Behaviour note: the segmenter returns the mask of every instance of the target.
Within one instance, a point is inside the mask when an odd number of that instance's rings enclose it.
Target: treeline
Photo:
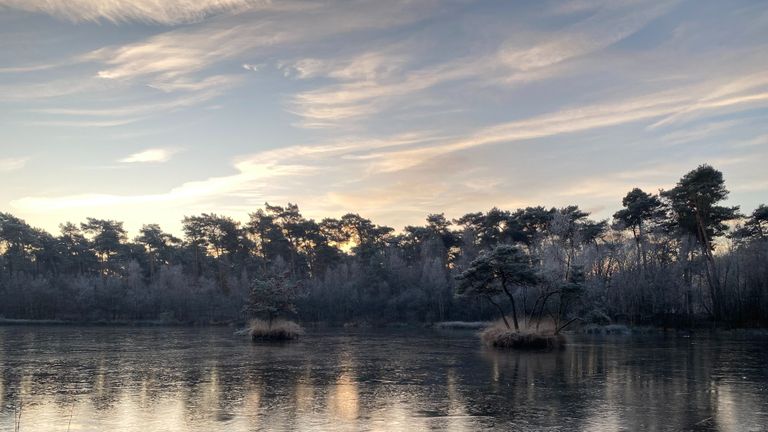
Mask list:
[[[560,308],[559,314],[595,322],[619,321],[640,324],[681,324],[704,320],[733,325],[768,326],[768,207],[762,206],[744,217],[737,208],[720,205],[729,195],[720,172],[705,164],[685,175],[673,188],[656,194],[634,189],[628,193],[611,221],[596,221],[577,206],[558,208],[531,207],[510,211],[494,208],[486,212],[469,213],[451,222],[441,214],[428,215],[425,226],[408,226],[400,233],[355,214],[317,221],[303,217],[296,205],[279,206],[267,205],[251,214],[246,224],[213,213],[183,218],[183,239],[165,232],[156,224],[144,225],[135,238],[129,239],[121,222],[89,218],[81,224],[64,223],[56,235],[32,227],[10,214],[0,212],[0,315],[6,318],[88,320],[158,320],[206,323],[245,319],[252,283],[275,274],[292,281],[299,290],[296,312],[303,321],[338,323],[473,320],[495,317],[497,310],[482,298],[456,296],[457,279],[480,255],[501,245],[512,246],[535,269],[537,289],[557,289],[568,294],[567,310],[558,302],[548,303],[547,308]],[[511,295],[491,298],[503,308],[516,299],[522,311],[536,310],[530,287],[514,285]]]

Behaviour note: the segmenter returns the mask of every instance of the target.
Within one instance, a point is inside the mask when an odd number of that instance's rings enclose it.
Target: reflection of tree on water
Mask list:
[[[587,430],[628,429],[659,430],[738,430],[745,425],[744,413],[757,402],[753,397],[733,391],[715,376],[719,365],[738,365],[738,358],[726,355],[731,351],[705,340],[679,348],[680,339],[673,338],[661,342],[655,338],[645,342],[595,343],[576,346],[563,353],[531,353],[484,351],[483,356],[489,365],[488,392],[498,400],[498,404],[491,404],[489,414],[499,418],[509,418],[515,422],[522,418],[528,421],[538,417],[541,424],[554,426],[572,419],[572,428]],[[737,394],[741,397],[738,403],[730,399]],[[735,421],[736,410],[743,417]],[[730,380],[739,375],[730,373]],[[757,380],[766,380],[764,375]]]
[[[502,351],[488,348],[484,348],[480,354],[487,368],[484,386],[473,388],[475,394],[467,398],[471,400],[489,400],[493,402],[482,404],[470,404],[470,410],[473,414],[491,416],[515,423],[520,422],[550,425],[563,425],[567,417],[574,416],[578,417],[581,412],[581,402],[584,397],[572,387],[572,376],[568,371],[570,351],[531,352],[523,351]]]
[[[241,431],[275,428],[303,430],[417,429],[476,430],[494,425],[503,428],[541,428],[565,424],[574,429],[655,429],[738,430],[740,426],[759,425],[767,419],[761,408],[767,403],[759,384],[768,381],[764,362],[766,349],[742,343],[709,339],[650,338],[581,340],[564,352],[538,353],[503,352],[481,348],[471,334],[397,331],[313,335],[312,340],[289,345],[243,344],[223,329],[71,329],[0,328],[0,431],[12,428],[12,410],[23,397],[26,423],[22,430],[51,430],[66,422],[73,411],[73,430],[120,430],[150,432],[161,427],[177,430],[226,430]]]

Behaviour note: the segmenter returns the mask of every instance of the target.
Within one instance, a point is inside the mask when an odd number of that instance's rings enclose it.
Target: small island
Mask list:
[[[532,264],[532,258],[519,247],[512,245],[499,245],[489,251],[484,251],[470,263],[470,267],[458,276],[459,283],[457,289],[458,294],[465,297],[475,297],[486,300],[497,309],[501,319],[482,331],[481,338],[487,345],[499,348],[534,349],[565,348],[566,339],[561,332],[578,318],[565,321],[564,317],[570,312],[569,301],[582,287],[583,277],[579,277],[580,272],[572,272],[565,277],[569,280],[561,283],[550,280],[536,273]],[[535,287],[537,296],[530,311],[526,308],[524,320],[519,320],[514,291],[523,289]],[[500,301],[494,299],[502,295],[506,296],[510,304],[513,327],[511,326]],[[551,314],[552,319],[545,319],[549,301],[558,303]],[[522,296],[525,302],[528,296]]]
[[[251,289],[245,309],[246,313],[253,316],[245,333],[254,341],[288,341],[297,339],[305,332],[300,325],[293,321],[279,317],[285,314],[296,314],[295,300],[299,293],[300,284],[289,280],[287,273],[281,274],[274,274],[264,279],[255,279],[252,284]],[[261,315],[264,319],[257,318]]]

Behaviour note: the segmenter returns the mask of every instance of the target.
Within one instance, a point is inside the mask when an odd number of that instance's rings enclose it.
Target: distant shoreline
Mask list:
[[[14,319],[0,318],[0,326],[78,326],[95,326],[136,327],[219,327],[234,326],[236,323],[189,323],[154,320],[137,320],[133,321],[119,320],[112,321],[100,320],[93,321],[89,320],[78,321],[74,320],[46,319]]]
[[[604,326],[596,326],[592,325],[576,330],[565,332],[571,334],[581,334],[589,336],[621,336],[663,334],[681,334],[685,335],[700,334],[721,334],[744,333],[763,335],[768,335],[768,328],[756,327],[693,326],[675,328],[671,327],[610,325]],[[116,327],[222,327],[241,328],[246,324],[236,321],[228,322],[190,323],[154,320],[79,321],[52,319],[16,319],[0,318],[0,327],[9,326],[29,326]],[[311,322],[301,324],[307,328],[316,329],[361,330],[384,329],[420,329],[428,328],[440,331],[478,331],[480,322],[469,322],[451,321],[449,322],[423,323],[415,323],[395,322],[376,325],[363,325],[335,324]],[[622,327],[623,331],[617,331],[616,327]]]

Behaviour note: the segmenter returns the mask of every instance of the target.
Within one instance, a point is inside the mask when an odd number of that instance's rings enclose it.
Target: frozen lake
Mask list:
[[[768,339],[659,336],[605,337],[576,337],[566,351],[545,353],[498,352],[482,347],[473,332],[425,330],[310,330],[302,341],[283,345],[257,344],[235,336],[228,328],[37,327],[0,327],[0,431],[13,431],[20,410],[20,431],[192,431],[315,430],[319,431],[474,430],[627,430],[768,431]]]

